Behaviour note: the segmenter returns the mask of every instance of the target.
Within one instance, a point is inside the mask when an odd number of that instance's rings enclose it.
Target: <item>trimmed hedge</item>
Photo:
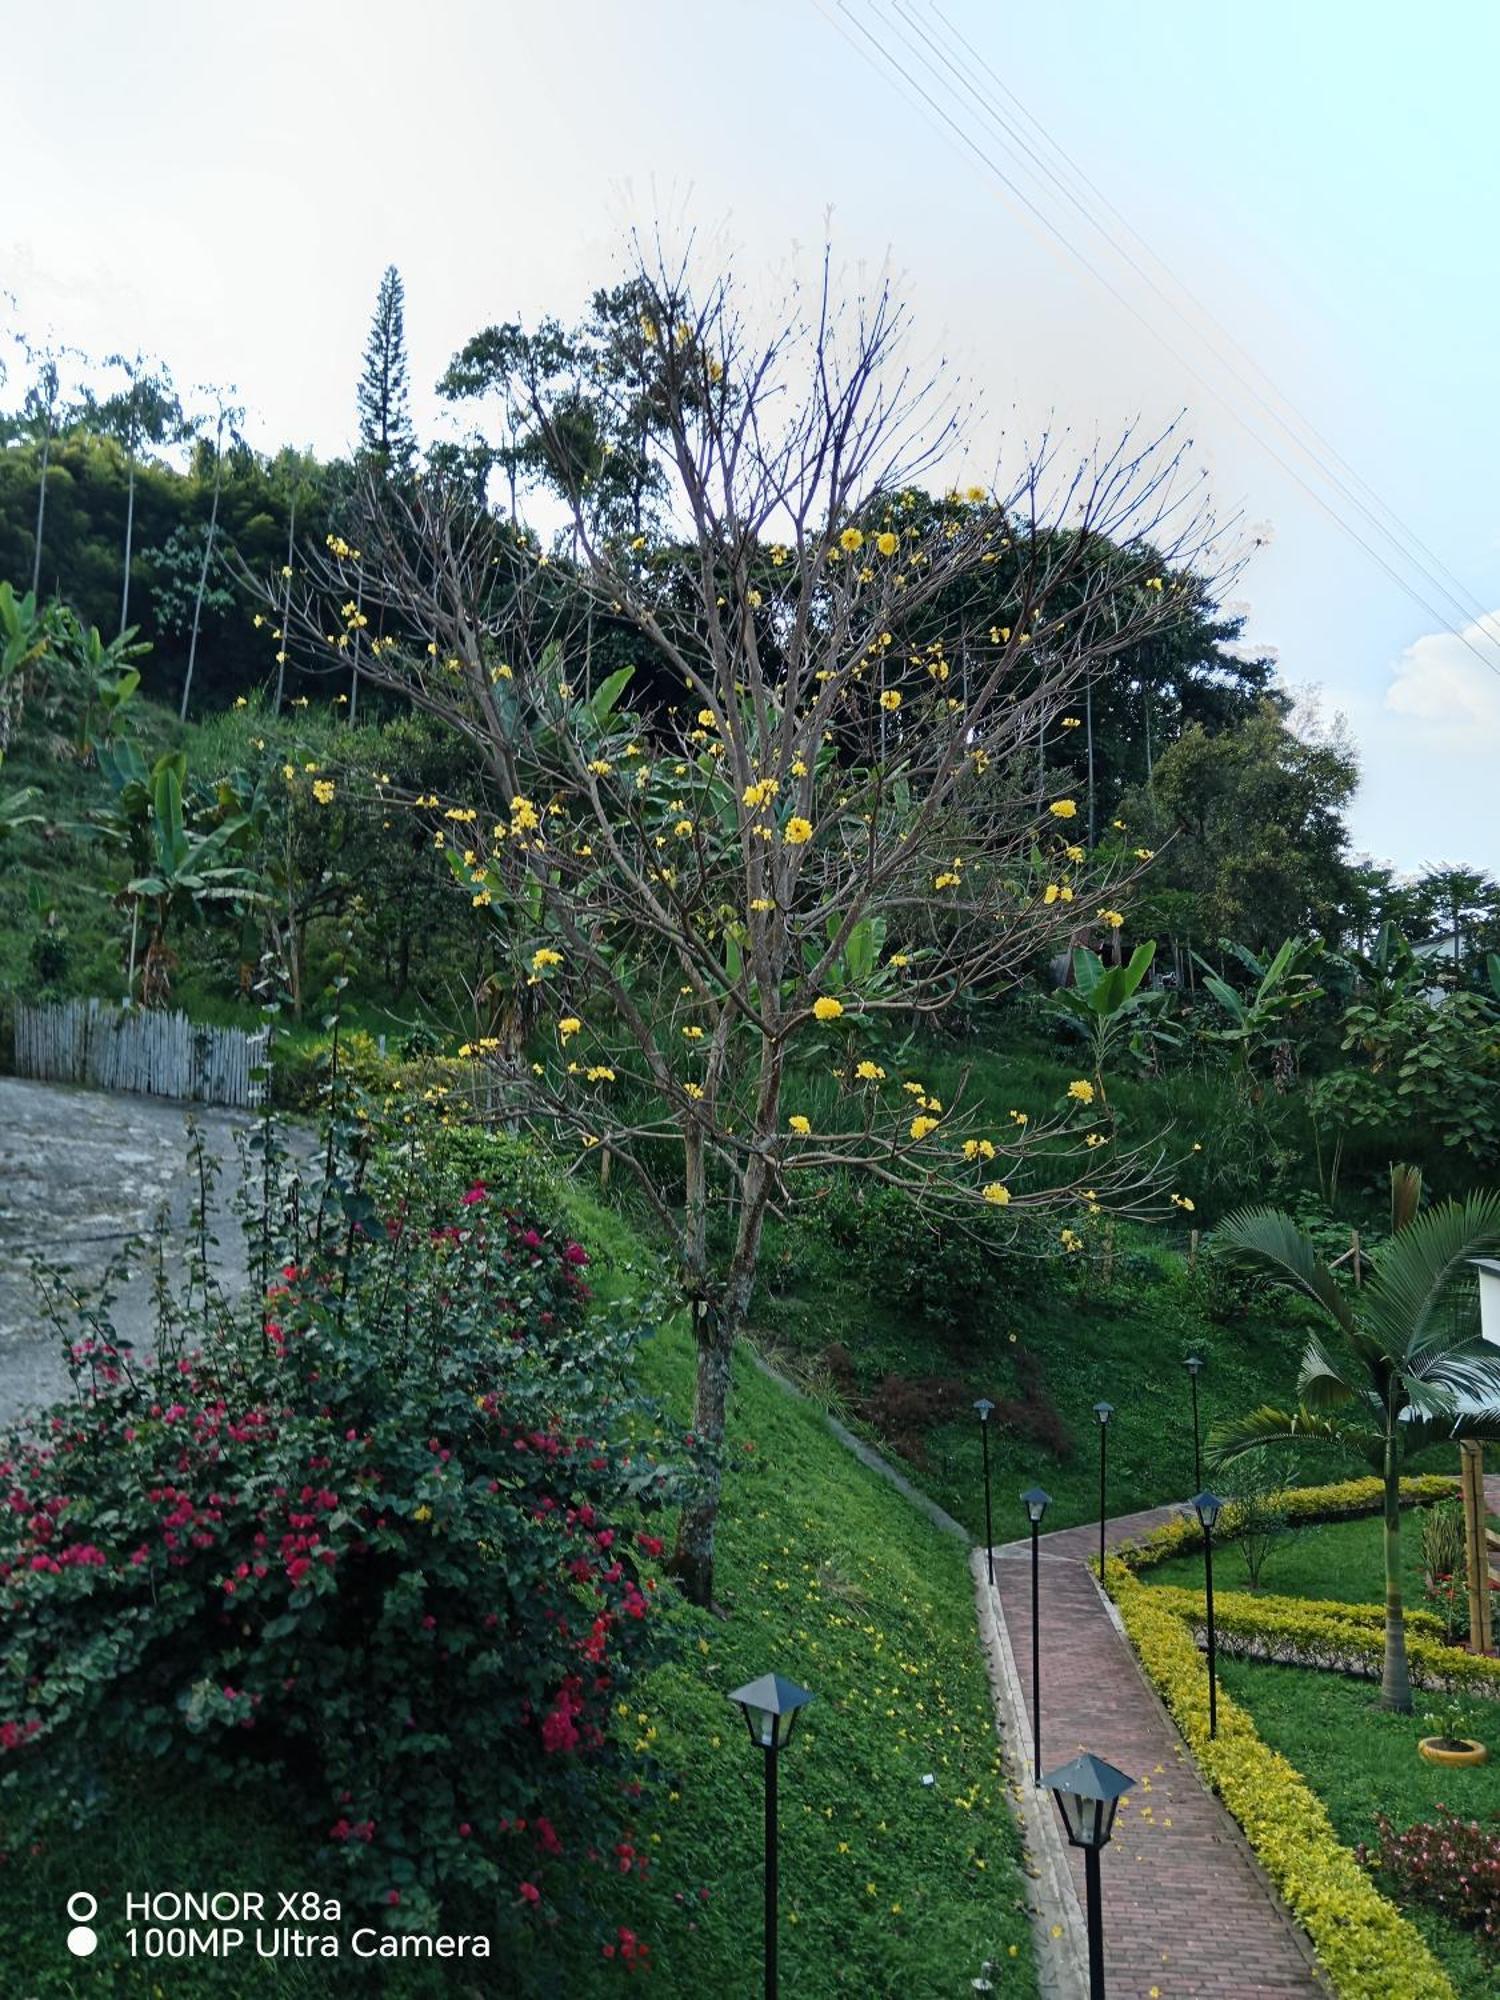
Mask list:
[[[1369,1476],[1316,1486],[1290,1488],[1280,1497],[1288,1520],[1307,1525],[1379,1512],[1383,1503],[1383,1481]],[[1202,1529],[1194,1516],[1185,1513],[1180,1519],[1164,1523],[1133,1544],[1126,1544],[1115,1552],[1117,1560],[1135,1574],[1201,1545]],[[1400,1480],[1402,1506],[1425,1506],[1457,1496],[1458,1481],[1440,1475],[1423,1475]],[[1215,1540],[1232,1542],[1238,1530],[1244,1509],[1232,1499],[1223,1507]]]
[[[1215,1592],[1216,1641],[1223,1651],[1236,1655],[1378,1679],[1381,1675],[1384,1647],[1384,1606],[1339,1604],[1323,1601]],[[1443,1642],[1441,1621],[1423,1612],[1405,1613],[1407,1666],[1415,1688],[1461,1689],[1474,1694],[1500,1698],[1500,1659],[1471,1653]],[[1171,1612],[1200,1631],[1206,1622],[1203,1593],[1157,1584],[1151,1591]]]
[[[1455,1989],[1413,1925],[1376,1889],[1352,1851],[1339,1841],[1325,1807],[1298,1772],[1260,1738],[1249,1715],[1221,1690],[1217,1699],[1218,1735],[1208,1736],[1208,1672],[1189,1627],[1168,1600],[1185,1594],[1142,1585],[1121,1560],[1109,1559],[1105,1581],[1149,1679],[1165,1701],[1203,1773],[1242,1828],[1257,1857],[1309,1937],[1340,2000],[1456,2000]]]

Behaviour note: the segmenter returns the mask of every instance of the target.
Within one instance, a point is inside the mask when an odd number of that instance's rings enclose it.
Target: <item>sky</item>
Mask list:
[[[11,78],[0,216],[0,280],[27,324],[96,354],[139,347],[167,359],[179,383],[235,383],[257,442],[346,450],[354,428],[354,386],[381,269],[402,270],[418,429],[441,421],[432,386],[454,351],[481,325],[550,312],[566,319],[620,270],[626,231],[650,222],[732,244],[746,281],[770,286],[828,236],[850,274],[890,266],[916,318],[918,345],[979,395],[974,474],[1051,421],[1080,440],[1181,416],[1221,514],[1270,531],[1234,590],[1305,712],[1346,721],[1364,772],[1350,820],[1355,848],[1407,870],[1460,859],[1499,874],[1500,606],[1500,411],[1493,387],[1498,276],[1487,233],[1498,187],[1491,98],[1500,50],[1500,8],[1462,0],[1419,14],[1385,0],[1273,0],[1232,8],[1187,0],[706,0],[422,0],[260,0],[0,1]],[[1113,208],[1108,239],[983,121],[1001,109],[1038,152],[1049,137]],[[1365,482],[1399,518],[1399,555],[1329,482]],[[1213,352],[1183,285],[1245,352]],[[1423,581],[1408,556],[1415,535],[1445,572]],[[957,70],[923,70],[935,42],[953,53]],[[1071,256],[1060,235],[1084,250],[1112,291]],[[1271,419],[1293,407],[1296,443]]]

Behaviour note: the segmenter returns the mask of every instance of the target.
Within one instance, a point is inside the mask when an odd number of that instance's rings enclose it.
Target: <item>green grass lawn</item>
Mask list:
[[[1273,1547],[1263,1569],[1260,1588],[1266,1593],[1354,1603],[1381,1603],[1385,1595],[1382,1521],[1378,1514],[1299,1529],[1281,1538]],[[1432,1609],[1425,1597],[1421,1550],[1421,1510],[1409,1509],[1402,1513],[1401,1563],[1404,1600],[1409,1609]],[[1197,1552],[1174,1558],[1143,1572],[1143,1581],[1202,1589],[1203,1557]],[[1246,1566],[1238,1549],[1228,1546],[1216,1552],[1215,1581],[1217,1587],[1241,1590],[1249,1588]],[[1233,1491],[1232,1468],[1224,1482]]]
[[[650,1945],[658,1992],[751,1998],[759,1989],[762,1767],[728,1691],[771,1669],[801,1681],[817,1695],[784,1761],[782,1787],[782,1989],[805,2000],[846,1992],[931,2000],[965,1989],[986,1958],[996,1961],[1001,1993],[1034,1993],[1017,1830],[1007,1807],[965,1553],[834,1441],[817,1410],[770,1383],[742,1351],[736,1368],[732,1458],[721,1530],[718,1616],[678,1608],[681,1656],[644,1685],[623,1724],[655,1757],[663,1778],[642,1809],[636,1837],[653,1862],[647,1880],[606,1875],[593,1888],[593,1920],[539,1942],[536,1986],[453,1979],[452,1968],[411,1969],[378,1989],[407,2000],[458,1990],[496,2000],[531,1991],[586,1996],[614,1991],[623,1971],[601,1958],[602,1941],[624,1924]],[[94,1995],[203,2000],[311,2000],[312,1994],[376,1991],[352,1962],[194,1961],[190,1969],[132,1966],[113,1925],[86,1966],[66,1955],[66,1896],[83,1886],[115,1904],[128,1887],[308,1887],[334,1895],[269,1797],[212,1791],[189,1773],[134,1773],[105,1818],[8,1859],[0,1876],[0,1952],[6,2000],[91,2000]],[[602,1254],[591,1275],[606,1296],[637,1285],[640,1248],[618,1219],[575,1196],[572,1221]],[[686,1334],[671,1327],[646,1346],[647,1384],[682,1421],[691,1405],[692,1355]]]
[[[1423,1699],[1419,1691],[1415,1716],[1396,1716],[1377,1707],[1371,1684],[1313,1670],[1228,1660],[1221,1663],[1224,1685],[1252,1716],[1264,1740],[1288,1758],[1325,1802],[1340,1837],[1351,1845],[1376,1838],[1376,1814],[1386,1812],[1399,1829],[1433,1817],[1439,1804],[1472,1817],[1500,1811],[1500,1760],[1469,1769],[1442,1769],[1418,1757],[1416,1740],[1430,1732],[1422,1719]],[[1484,1956],[1473,1936],[1419,1905],[1408,1910],[1466,2000],[1487,2000],[1500,1986],[1500,1960]],[[1493,1715],[1483,1732],[1493,1751],[1500,1751],[1500,1702],[1475,1702],[1475,1713]]]

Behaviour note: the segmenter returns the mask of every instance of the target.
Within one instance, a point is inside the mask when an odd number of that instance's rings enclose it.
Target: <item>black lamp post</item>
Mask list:
[[[1027,1511],[1031,1533],[1032,1686],[1033,1758],[1034,1782],[1040,1786],[1040,1681],[1039,1658],[1039,1528],[1051,1498],[1041,1487],[1033,1487],[1019,1495]]]
[[[778,1989],[777,1945],[778,1941],[778,1847],[777,1782],[779,1754],[792,1738],[800,1710],[815,1698],[811,1692],[776,1674],[768,1674],[734,1691],[728,1698],[743,1710],[752,1742],[763,1750],[765,1762],[765,1837],[764,1992],[767,2000],[776,2000]]]
[[[1045,1777],[1041,1782],[1054,1793],[1070,1843],[1085,1851],[1086,1895],[1090,2000],[1105,2000],[1100,1872],[1099,1855],[1110,1838],[1119,1799],[1131,1790],[1136,1782],[1109,1764],[1087,1752]]]
[[[1196,1495],[1192,1504],[1203,1530],[1204,1549],[1207,1655],[1209,1684],[1209,1725],[1211,1738],[1216,1736],[1217,1715],[1216,1708],[1216,1656],[1212,1564],[1213,1530],[1224,1503],[1222,1498],[1205,1489]]]
[[[980,1421],[982,1445],[986,1534],[986,1552],[989,1584],[993,1589],[995,1581],[993,1555],[991,1476],[988,1436],[989,1418],[995,1406],[988,1398],[980,1398],[973,1404]]]
[[[1193,1482],[1196,1490],[1201,1488],[1201,1457],[1198,1388],[1198,1377],[1204,1365],[1203,1360],[1197,1354],[1186,1357],[1184,1364],[1190,1377],[1192,1408],[1194,1464]]]
[[[1107,1478],[1107,1434],[1109,1422],[1114,1413],[1114,1407],[1106,1401],[1100,1401],[1093,1406],[1093,1412],[1098,1422],[1100,1441],[1099,1476],[1099,1571],[1101,1587],[1104,1581]]]

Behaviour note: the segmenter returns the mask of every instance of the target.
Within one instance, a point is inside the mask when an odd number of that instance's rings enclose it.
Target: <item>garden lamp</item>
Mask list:
[[[1098,1424],[1100,1443],[1099,1470],[1099,1581],[1102,1589],[1105,1575],[1105,1537],[1107,1510],[1106,1493],[1107,1439],[1108,1425],[1114,1413],[1114,1406],[1106,1401],[1099,1401],[1092,1408]]]
[[[779,1753],[791,1740],[801,1710],[814,1699],[812,1692],[773,1672],[733,1691],[728,1698],[743,1710],[752,1742],[765,1752],[765,1888],[764,1947],[766,2000],[776,2000],[778,1989],[777,1943],[778,1849],[777,1782]]]
[[[1225,1503],[1221,1497],[1206,1489],[1196,1495],[1191,1503],[1203,1530],[1204,1544],[1206,1639],[1209,1686],[1209,1734],[1215,1738],[1217,1729],[1216,1656],[1212,1565],[1213,1531]]]
[[[1480,1324],[1481,1336],[1487,1343],[1500,1345],[1500,1261],[1492,1259],[1472,1259],[1471,1262],[1479,1275]]]
[[[1192,1408],[1194,1468],[1194,1487],[1201,1487],[1201,1457],[1198,1388],[1198,1377],[1204,1365],[1202,1358],[1196,1355],[1189,1355],[1184,1362],[1190,1380]]]
[[[1070,1844],[1084,1849],[1085,1861],[1090,2000],[1105,2000],[1099,1854],[1110,1839],[1119,1800],[1133,1789],[1135,1782],[1115,1767],[1087,1752],[1047,1775],[1041,1783],[1053,1792]]]
[[[1040,1786],[1040,1679],[1039,1656],[1039,1529],[1050,1501],[1050,1495],[1038,1485],[1023,1492],[1019,1497],[1027,1512],[1031,1533],[1032,1691],[1033,1747],[1033,1781]]]
[[[995,1406],[991,1400],[982,1397],[973,1404],[981,1426],[985,1512],[985,1543],[989,1585],[993,1588],[995,1582],[994,1569],[990,1459],[988,1442],[989,1420]]]

